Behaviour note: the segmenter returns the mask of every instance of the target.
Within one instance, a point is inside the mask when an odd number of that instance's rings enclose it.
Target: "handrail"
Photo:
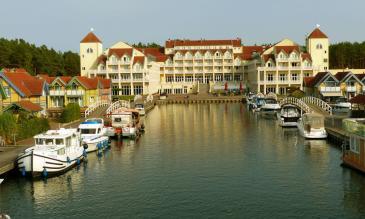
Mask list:
[[[114,112],[116,110],[120,108],[130,108],[130,102],[123,100],[119,100],[115,102],[110,105],[106,111],[107,118],[108,117],[110,117],[110,114]]]
[[[110,105],[110,101],[108,100],[100,100],[102,101],[98,101],[89,106],[85,111],[84,115],[86,119],[93,111],[94,111],[100,107],[102,106],[106,106]]]
[[[302,101],[308,104],[312,104],[317,106],[319,107],[331,115],[332,115],[332,108],[329,104],[322,100],[318,98],[311,96],[307,96],[309,97],[305,97],[301,98]]]
[[[312,111],[312,110],[306,103],[299,99],[294,97],[288,97],[283,99],[282,99],[279,104],[282,106],[282,105],[287,104],[291,104],[295,105],[301,109],[303,111],[307,113],[311,113]]]

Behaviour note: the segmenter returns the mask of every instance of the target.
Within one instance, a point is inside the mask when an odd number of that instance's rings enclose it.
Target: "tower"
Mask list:
[[[320,29],[318,24],[317,26],[308,36],[306,40],[306,45],[307,49],[310,54],[312,59],[312,63],[313,67],[318,67],[320,72],[321,71],[327,71],[329,68],[329,39]]]
[[[88,71],[91,70],[96,70],[97,68],[97,61],[99,56],[102,55],[103,50],[102,47],[102,43],[100,39],[93,33],[93,29],[91,29],[91,30],[80,42],[80,58],[81,76],[89,76]]]

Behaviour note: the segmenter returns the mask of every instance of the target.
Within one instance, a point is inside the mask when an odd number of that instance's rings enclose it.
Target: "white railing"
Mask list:
[[[84,90],[66,90],[66,94],[69,96],[83,96],[84,94]]]
[[[347,92],[356,92],[356,87],[354,86],[347,86],[346,89]]]
[[[289,97],[282,99],[280,102],[280,104],[281,106],[285,104],[292,104],[298,107],[303,111],[307,113],[311,113],[312,111],[312,110],[306,103],[299,99],[294,97]]]
[[[50,90],[49,95],[52,96],[63,96],[65,93],[65,91],[63,90]]]
[[[320,87],[320,92],[340,92],[340,87],[338,86],[334,86],[336,87]]]
[[[107,100],[101,100],[103,101],[98,101],[89,106],[85,111],[85,118],[86,118],[94,111],[99,108],[103,106],[107,106],[111,104],[111,102]]]
[[[115,102],[110,105],[109,107],[106,111],[106,113],[107,117],[111,117],[110,116],[115,110],[123,108],[130,108],[130,102],[123,100],[119,100]]]
[[[330,114],[331,116],[332,114],[332,108],[329,104],[322,100],[318,98],[310,96],[311,97],[304,97],[300,99],[307,104],[312,104],[319,107],[323,110]]]

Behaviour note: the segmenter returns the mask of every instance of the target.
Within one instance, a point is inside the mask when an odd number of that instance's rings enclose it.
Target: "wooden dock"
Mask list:
[[[25,150],[26,148],[31,147],[28,145],[26,146],[10,146],[0,147],[0,175],[4,174],[10,171],[15,168],[16,164],[15,165],[15,160],[18,154]]]
[[[156,103],[157,105],[170,104],[192,104],[211,103],[239,103],[243,102],[244,98],[240,97],[228,97],[226,98],[178,98],[161,100],[157,100]]]

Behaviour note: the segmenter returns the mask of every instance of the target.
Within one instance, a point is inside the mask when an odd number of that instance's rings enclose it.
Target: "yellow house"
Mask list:
[[[5,96],[6,97],[2,102],[4,108],[6,108],[10,105],[14,105],[15,104],[19,107],[26,106],[33,110],[35,109],[39,109],[41,114],[45,114],[47,106],[47,84],[45,80],[39,79],[27,73],[25,69],[4,69],[0,71],[0,83],[4,90]]]
[[[344,70],[344,72],[340,72],[336,73],[335,77],[339,80],[341,92],[342,92],[343,96],[347,97],[349,99],[359,94],[363,93],[363,90],[364,84],[358,76],[349,71],[345,72]]]
[[[61,77],[56,77],[54,78],[50,77],[49,81],[49,85],[48,102],[48,108],[61,108],[65,107],[66,99],[66,85],[71,81],[72,77],[68,76],[59,76]]]

